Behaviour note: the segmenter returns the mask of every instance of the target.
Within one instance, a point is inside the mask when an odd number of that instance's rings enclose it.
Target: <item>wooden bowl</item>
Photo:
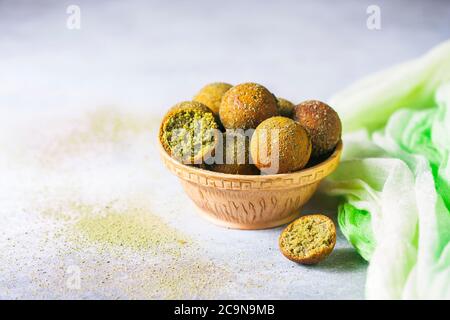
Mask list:
[[[316,190],[321,180],[333,172],[338,165],[342,151],[343,145],[340,141],[335,150],[331,156],[317,165],[292,173],[272,175],[239,175],[225,174],[201,169],[193,166],[185,165],[170,157],[159,142],[159,148],[163,163],[173,173],[178,176],[187,195],[191,198],[205,218],[216,224],[224,227],[240,229],[263,229],[276,227],[290,222],[300,215],[300,209],[312,196]]]

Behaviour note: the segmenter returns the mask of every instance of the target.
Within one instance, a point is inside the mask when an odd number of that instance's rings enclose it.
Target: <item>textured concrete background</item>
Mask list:
[[[367,74],[417,56],[450,36],[450,5],[448,1],[194,1],[18,1],[0,1],[0,121],[4,146],[10,146],[1,156],[0,235],[0,298],[202,298],[340,298],[363,298],[366,265],[340,234],[334,255],[316,267],[302,267],[284,259],[277,250],[277,238],[281,229],[252,232],[221,229],[200,219],[175,179],[160,164],[154,144],[150,143],[145,154],[146,171],[137,175],[128,174],[128,169],[137,163],[123,149],[102,151],[98,156],[80,159],[78,167],[65,161],[63,166],[50,172],[62,181],[68,176],[76,180],[80,173],[105,180],[105,190],[115,183],[129,187],[129,179],[135,179],[136,189],[147,190],[153,212],[200,244],[195,254],[185,254],[179,264],[202,258],[215,266],[181,270],[181,286],[192,286],[192,290],[182,291],[173,283],[163,285],[164,281],[149,281],[145,268],[156,265],[166,273],[165,256],[130,253],[110,258],[110,253],[98,252],[96,247],[68,252],[66,243],[53,236],[59,222],[40,217],[36,208],[28,205],[30,195],[41,182],[43,189],[63,190],[54,183],[43,184],[34,162],[28,163],[24,159],[36,155],[24,153],[23,149],[49,142],[55,137],[46,130],[62,119],[102,106],[114,106],[123,112],[138,112],[156,120],[177,101],[189,99],[203,84],[213,81],[236,83],[252,81],[266,85],[272,92],[296,102],[309,98],[326,99],[334,93]],[[322,211],[332,216],[336,214],[336,203],[318,195],[304,208],[305,213]],[[366,9],[371,3],[381,7],[381,30],[371,31],[366,28]],[[80,289],[67,289],[65,270],[71,265],[82,266],[83,280]],[[67,8],[71,3],[81,7],[81,30],[66,29]],[[125,290],[123,285],[141,287],[140,291]],[[97,175],[105,166],[107,157],[110,170]],[[206,284],[215,290],[196,290]],[[44,200],[51,203],[58,201],[47,195]],[[162,286],[173,294],[159,293]],[[156,124],[147,128],[153,135]],[[91,144],[88,153],[98,152]],[[213,277],[228,279],[218,283]],[[126,144],[133,145],[133,138]]]

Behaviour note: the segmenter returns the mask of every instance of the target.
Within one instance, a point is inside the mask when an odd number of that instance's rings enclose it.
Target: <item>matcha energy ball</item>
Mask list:
[[[277,102],[274,96],[264,87],[255,83],[245,83],[234,86],[225,93],[222,99],[219,112],[221,121],[225,128],[230,129],[254,129],[264,120],[274,116],[278,115]]]
[[[173,157],[185,163],[194,164],[200,164],[204,160],[212,156],[219,137],[218,125],[213,114],[209,108],[199,102],[191,101],[187,101],[179,103],[170,109],[164,117],[160,128],[159,135],[160,140],[165,150]]]
[[[312,142],[312,157],[317,158],[327,155],[332,152],[340,140],[341,139],[342,127],[340,119],[335,110],[328,105],[320,101],[314,100],[309,100],[301,103],[295,107],[294,115],[294,119],[298,122],[307,130]]]
[[[219,110],[223,95],[233,86],[227,83],[217,82],[208,84],[201,89],[194,98],[193,100],[202,103],[208,107],[212,110],[214,114],[219,114]]]
[[[292,118],[294,111],[295,105],[289,101],[283,98],[277,98],[278,111],[279,111],[280,116],[289,117],[287,118]]]
[[[249,147],[250,145],[250,138],[242,133],[236,132],[230,130],[223,134],[223,138],[222,143],[218,145],[215,153],[216,163],[212,164],[208,169],[217,172],[230,174],[251,175],[259,175],[259,171],[256,166],[250,163]],[[217,150],[219,147],[221,150]]]
[[[300,124],[289,118],[279,116],[266,119],[256,129],[251,139],[250,150],[251,156],[256,166],[260,169],[262,173],[269,174],[284,173],[296,171],[302,169],[307,163],[310,157],[311,151],[311,141],[306,131]]]
[[[326,216],[319,214],[314,214],[301,217],[287,226],[280,236],[279,241],[279,246],[283,255],[292,261],[304,264],[315,264],[326,258],[333,251],[336,241],[336,229],[332,220]]]

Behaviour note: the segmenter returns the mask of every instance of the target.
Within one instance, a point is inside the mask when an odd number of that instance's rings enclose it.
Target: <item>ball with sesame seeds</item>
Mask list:
[[[251,163],[249,154],[250,142],[250,137],[238,132],[233,131],[235,130],[230,130],[223,134],[223,137],[221,142],[216,149],[215,156],[216,162],[207,168],[212,171],[230,174],[251,175],[259,175],[260,173],[256,166]]]
[[[278,115],[277,103],[276,99],[268,89],[261,85],[254,83],[245,83],[234,86],[226,92],[222,99],[219,112],[221,122],[226,129],[254,129],[263,121],[271,117]]]
[[[267,119],[260,124],[255,131],[251,139],[250,148],[250,153],[253,161],[263,174],[275,174],[292,172],[300,170],[308,163],[311,152],[311,141],[306,131],[300,124],[289,118],[278,116]]]
[[[317,158],[325,156],[331,153],[341,139],[342,129],[342,125],[339,117],[336,111],[328,105],[318,100],[309,100],[301,103],[296,106],[294,112],[294,120],[301,124],[307,131],[312,143],[312,157]]]
[[[294,112],[295,106],[293,103],[283,98],[279,98],[279,96],[277,99],[278,109],[280,116],[282,116],[290,118],[292,117]]]
[[[229,84],[221,82],[214,82],[216,83],[211,83],[204,86],[196,95],[192,100],[202,103],[212,110],[214,114],[218,114],[223,95],[233,86]]]

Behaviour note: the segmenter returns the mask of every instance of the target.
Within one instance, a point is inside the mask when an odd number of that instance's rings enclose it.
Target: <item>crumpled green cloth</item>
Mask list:
[[[339,208],[338,221],[343,234],[369,264],[366,285],[366,298],[374,299],[450,299],[450,80],[450,42],[446,42],[423,57],[375,75],[354,86],[342,94],[336,95],[330,102],[342,117],[344,129],[344,152],[341,164],[323,187],[326,192],[343,198],[343,202]]]
[[[414,60],[409,61],[369,76],[359,81],[332,97],[329,103],[338,111],[346,132],[362,129],[370,131],[381,128],[386,124],[390,116],[399,108],[422,109],[436,106],[434,98],[437,88],[445,82],[450,80],[450,39],[431,50],[426,54]]]

